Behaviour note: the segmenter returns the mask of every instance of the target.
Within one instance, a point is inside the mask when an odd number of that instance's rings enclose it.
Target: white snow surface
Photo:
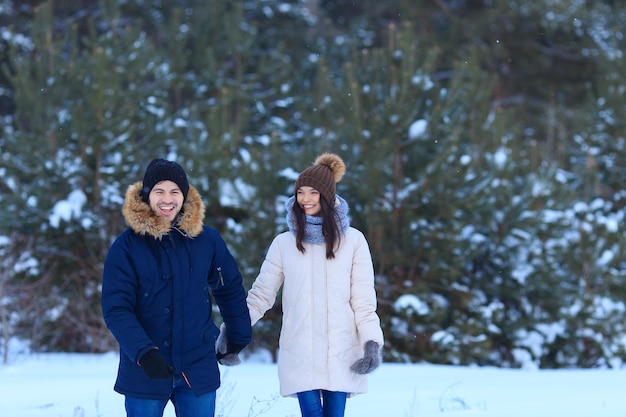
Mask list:
[[[529,370],[414,364],[398,364],[384,363],[369,376],[369,392],[348,399],[345,417],[463,417],[480,416],[503,417],[626,417],[626,370]],[[16,356],[0,367],[0,417],[117,417],[125,415],[122,396],[112,391],[118,360],[116,353],[94,354],[47,353]],[[279,397],[276,365],[250,357],[244,359],[241,365],[233,367],[222,367],[222,386],[218,391],[216,417],[249,417],[256,416],[287,417],[300,416],[297,399]],[[169,403],[163,416],[172,417],[176,414]]]

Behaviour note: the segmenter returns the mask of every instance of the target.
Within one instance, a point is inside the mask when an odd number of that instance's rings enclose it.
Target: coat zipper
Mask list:
[[[224,281],[223,276],[221,270],[222,269],[221,267],[217,267],[217,270],[220,282],[223,287],[224,285]]]

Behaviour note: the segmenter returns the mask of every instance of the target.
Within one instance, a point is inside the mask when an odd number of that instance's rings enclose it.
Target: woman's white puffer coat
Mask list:
[[[282,299],[283,321],[279,340],[278,367],[281,396],[293,396],[299,392],[317,389],[346,392],[350,396],[367,391],[367,375],[354,374],[349,367],[364,354],[363,347],[366,341],[373,340],[382,347],[384,342],[379,318],[376,312],[377,303],[374,282],[374,273],[369,246],[363,234],[351,226],[342,237],[334,259],[325,259],[325,244],[304,244],[305,254],[297,250],[294,235],[289,231],[276,236],[271,245],[258,275],[246,298],[253,325],[274,305],[279,290],[282,284]]]

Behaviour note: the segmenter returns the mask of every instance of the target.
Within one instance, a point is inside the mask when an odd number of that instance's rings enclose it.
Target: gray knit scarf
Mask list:
[[[318,244],[325,242],[322,232],[322,217],[306,215],[304,242]],[[338,215],[338,225],[342,235],[346,232],[350,225],[350,219],[348,214],[349,210],[348,204],[343,198],[338,195],[336,195],[338,202],[335,207],[335,209]],[[293,216],[293,206],[295,203],[295,196],[291,196],[287,201],[285,205],[287,212],[287,221],[290,231],[295,235],[296,233]]]

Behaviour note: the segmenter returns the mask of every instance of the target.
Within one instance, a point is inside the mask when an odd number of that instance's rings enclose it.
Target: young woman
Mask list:
[[[289,230],[275,237],[269,248],[259,273],[246,297],[252,324],[256,323],[274,304],[281,285],[283,316],[279,342],[278,365],[281,396],[297,396],[303,417],[343,417],[347,398],[367,391],[367,374],[377,368],[380,362],[380,350],[384,342],[379,318],[376,312],[376,298],[372,260],[367,242],[362,232],[350,227],[347,202],[336,194],[336,183],[344,176],[346,168],[343,160],[335,154],[321,154],[313,165],[301,172],[295,184],[294,194],[286,204]]]

